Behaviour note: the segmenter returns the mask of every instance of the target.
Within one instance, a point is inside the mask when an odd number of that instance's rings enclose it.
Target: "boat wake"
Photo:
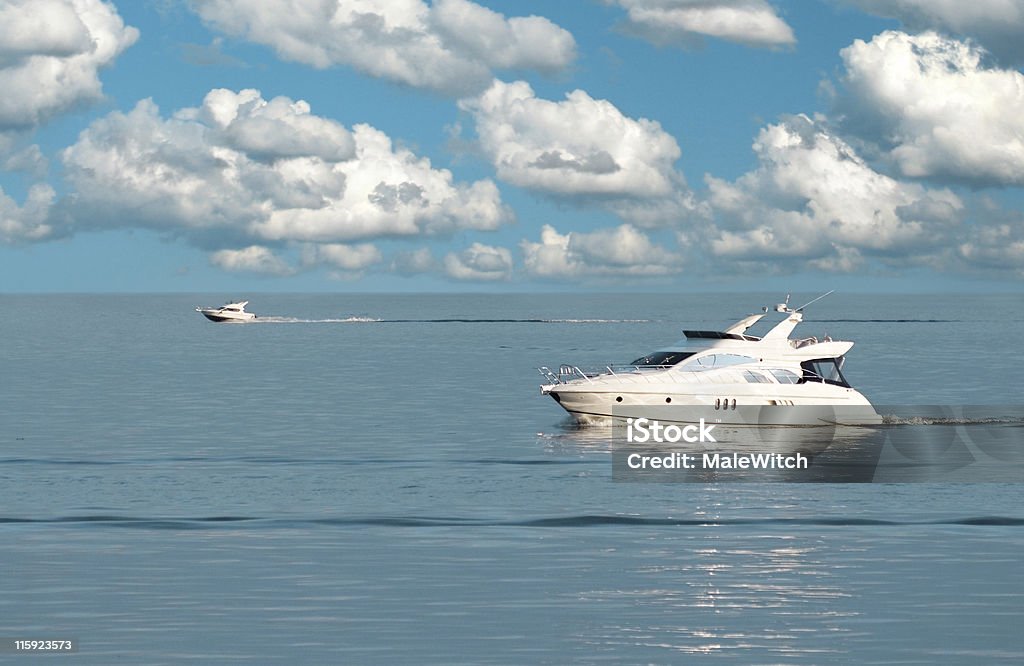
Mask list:
[[[378,323],[384,320],[376,318],[360,316],[355,316],[343,318],[334,318],[314,319],[290,317],[270,316],[262,316],[251,323],[278,324],[293,324],[297,323],[301,324],[314,323],[337,324],[360,323]]]
[[[894,426],[933,426],[984,425],[1009,425],[1024,426],[1024,416],[997,416],[975,417],[965,416],[961,417],[951,416],[925,416],[882,414],[882,424]]]
[[[653,321],[649,319],[548,319],[544,320],[538,320],[543,323],[557,323],[580,324],[600,324],[611,323],[615,324],[622,323],[649,323]]]
[[[649,323],[653,321],[648,319],[555,319],[533,318],[502,318],[498,319],[486,318],[436,318],[434,319],[404,319],[382,320],[391,323],[529,323],[552,324],[616,324]]]
[[[319,319],[273,316],[261,316],[249,323],[286,323],[290,324],[299,323],[465,323],[535,323],[558,324],[618,324],[649,323],[654,320],[644,319],[495,319],[461,318],[409,319],[386,319],[364,316],[354,316],[342,318],[327,318]]]

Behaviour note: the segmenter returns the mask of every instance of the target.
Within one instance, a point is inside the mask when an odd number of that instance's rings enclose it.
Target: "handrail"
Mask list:
[[[585,369],[578,366],[564,364],[559,367],[557,374],[546,365],[537,369],[551,384],[562,384],[581,379],[593,384],[593,377],[604,374],[608,374],[618,377],[627,374],[641,377],[648,382],[653,381],[646,371],[661,370],[667,370],[673,367],[669,365],[654,365],[646,366],[631,364],[609,364],[600,369]]]

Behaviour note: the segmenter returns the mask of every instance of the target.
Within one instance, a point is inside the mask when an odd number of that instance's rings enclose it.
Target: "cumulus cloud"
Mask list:
[[[1013,65],[1024,64],[1024,41],[1021,37],[1024,32],[1024,0],[845,0],[870,13],[900,20],[909,31],[919,32],[933,30],[973,38],[1003,62]]]
[[[958,254],[972,266],[982,268],[992,268],[998,270],[1010,270],[1019,276],[1024,276],[1024,225],[1018,224],[997,224],[999,225],[982,227],[969,239],[956,248]]]
[[[267,247],[253,245],[242,249],[226,249],[217,251],[211,254],[210,259],[212,264],[230,272],[246,272],[271,276],[282,276],[293,275],[296,271],[285,261],[276,255]]]
[[[987,196],[983,196],[972,202],[970,218],[971,223],[963,226],[958,239],[951,244],[954,261],[944,268],[955,268],[971,273],[996,276],[1011,275],[1018,278],[1024,278],[1024,211],[1004,208]]]
[[[628,13],[626,28],[629,32],[658,45],[678,45],[688,47],[700,45],[703,37],[718,38],[753,47],[781,47],[794,45],[796,40],[790,27],[766,0],[608,0],[626,9]]]
[[[461,229],[492,230],[511,218],[493,182],[457,183],[448,170],[433,168],[429,160],[394,146],[388,136],[367,124],[348,129],[333,121],[312,115],[307,103],[282,97],[267,101],[256,90],[211,90],[200,107],[181,110],[165,119],[151,100],[142,100],[130,113],[115,112],[92,123],[61,156],[67,176],[78,190],[64,211],[80,226],[147,226],[185,234],[203,244],[245,241],[271,245],[296,241],[331,243],[397,236],[446,233]]]
[[[40,240],[51,236],[54,231],[48,221],[55,194],[53,188],[46,184],[36,184],[29,189],[25,203],[19,206],[16,201],[5,193],[0,186],[0,241],[10,243]]]
[[[957,255],[972,269],[989,270],[997,272],[1009,272],[1019,277],[1024,277],[1024,224],[1019,219],[1016,224],[1001,224],[978,227],[972,230],[968,238],[957,247]]]
[[[355,144],[350,132],[334,121],[311,114],[309,105],[303,101],[293,101],[285,97],[274,98],[268,102],[260,97],[258,91],[248,90],[237,93],[224,89],[212,90],[207,96],[200,113],[181,116],[199,119],[220,132],[222,142],[256,160],[273,161],[282,158],[314,157],[330,163],[348,160],[355,156]]]
[[[138,30],[125,26],[113,5],[99,0],[8,0],[0,5],[0,105],[0,131],[29,129],[57,114],[84,103],[96,100],[103,94],[97,70],[112,63],[117,56],[138,38]]]
[[[479,243],[473,243],[470,247],[458,253],[449,253],[444,257],[443,264],[445,274],[451,278],[459,280],[488,281],[496,281],[507,280],[512,276],[513,262],[510,251],[506,248],[490,246]]]
[[[847,69],[842,80],[844,91],[836,99],[836,110],[844,116],[843,127],[880,147],[905,176],[932,177],[984,185],[1024,185],[1024,75],[1017,71],[984,66],[984,53],[977,47],[930,32],[915,36],[889,30],[866,42],[858,40],[840,52]]]
[[[902,257],[933,251],[947,242],[949,232],[961,221],[963,205],[959,198],[947,189],[927,189],[919,184],[902,182],[873,170],[846,142],[830,133],[819,123],[801,114],[762,129],[754,145],[760,166],[731,183],[707,175],[708,203],[716,219],[706,243],[714,257],[748,261],[791,260],[793,271],[808,265],[823,270],[850,271],[862,264],[865,256],[883,257],[890,255]]]
[[[382,261],[382,256],[379,250],[372,244],[358,244],[354,245],[335,243],[327,244],[309,244],[304,251],[303,261],[305,265],[325,264],[342,271],[358,273]]]
[[[362,72],[403,84],[453,95],[472,94],[488,86],[494,68],[556,71],[564,68],[575,59],[575,43],[571,34],[542,16],[508,17],[467,0],[437,0],[429,5],[422,0],[349,0],[297,3],[287,0],[193,0],[192,6],[207,24],[227,33],[269,46],[284,58],[321,68],[337,65],[350,66]]]
[[[4,136],[0,134],[0,170],[25,173],[37,179],[41,179],[45,176],[49,166],[48,161],[41,151],[38,145],[34,144],[22,147],[15,146],[13,141],[6,141]]]
[[[562,235],[551,225],[543,225],[539,242],[523,240],[520,245],[523,254],[525,271],[532,277],[552,279],[573,279],[589,277],[643,277],[662,276],[680,272],[683,268],[682,257],[653,243],[645,234],[628,223],[613,229],[603,229],[588,233],[573,231]]]
[[[510,183],[559,197],[586,197],[587,202],[598,201],[624,215],[636,208],[659,202],[665,214],[676,218],[690,203],[684,178],[673,166],[681,153],[677,142],[654,120],[628,118],[607,100],[595,100],[582,90],[573,91],[561,102],[538,98],[527,82],[506,83],[497,80],[479,97],[460,100],[460,107],[474,116],[480,149],[495,166],[499,178]]]

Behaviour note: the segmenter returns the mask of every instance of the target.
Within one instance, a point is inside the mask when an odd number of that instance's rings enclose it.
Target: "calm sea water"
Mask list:
[[[942,484],[656,484],[612,482],[607,436],[602,429],[575,429],[552,400],[539,395],[537,366],[625,361],[678,339],[680,328],[717,328],[777,297],[757,295],[426,295],[251,295],[251,309],[272,319],[248,325],[214,325],[191,310],[210,297],[167,295],[3,296],[0,305],[0,632],[7,638],[75,638],[81,643],[76,663],[174,663],[188,659],[244,663],[681,663],[697,656],[720,663],[1021,663],[1024,659],[1024,484],[1013,483]],[[802,331],[858,341],[845,370],[850,381],[878,404],[1022,404],[1022,297],[866,296],[836,294],[813,306]]]

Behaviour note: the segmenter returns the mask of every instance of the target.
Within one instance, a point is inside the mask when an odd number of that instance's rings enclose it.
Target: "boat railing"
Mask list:
[[[585,381],[593,383],[593,378],[602,375],[614,375],[629,374],[637,377],[641,377],[647,381],[654,381],[646,374],[650,371],[663,370],[673,367],[668,365],[609,364],[600,368],[583,368],[571,365],[561,365],[557,373],[546,366],[538,369],[541,374],[552,384],[563,384],[573,381]]]

